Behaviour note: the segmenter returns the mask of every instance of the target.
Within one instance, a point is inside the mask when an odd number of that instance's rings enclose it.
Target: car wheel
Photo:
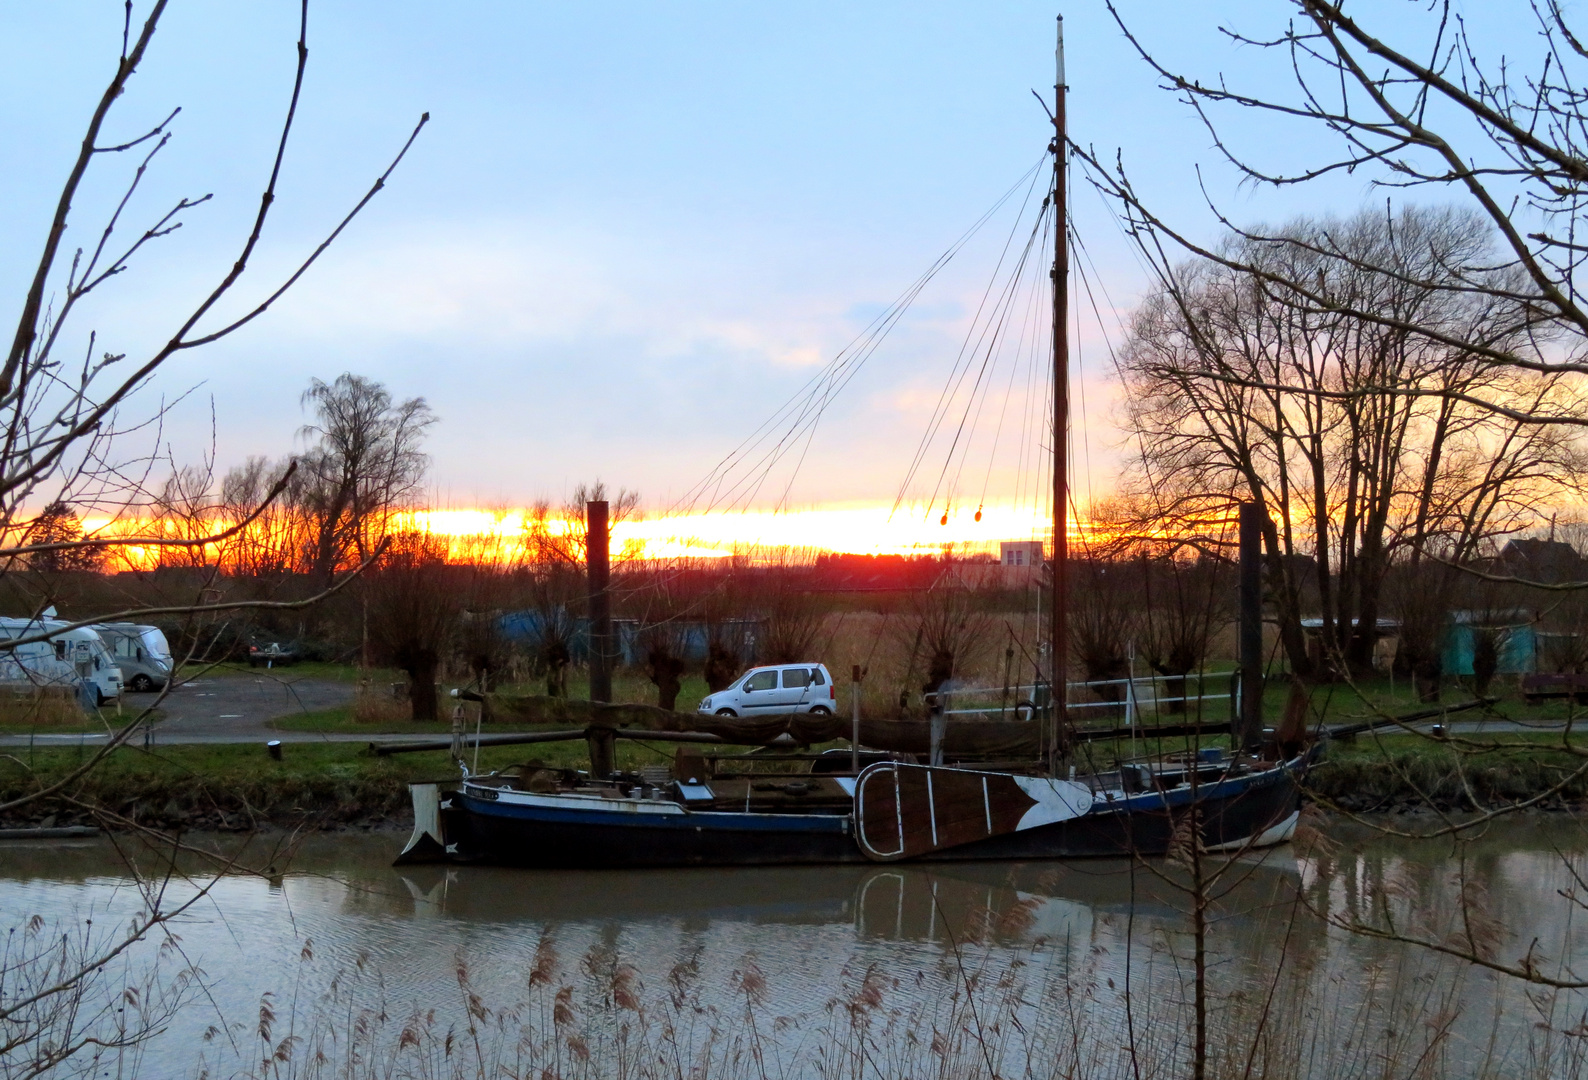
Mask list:
[[[131,681],[129,685],[132,690],[139,692],[148,692],[154,690],[154,685],[152,680],[147,674],[137,674]]]
[[[809,714],[816,716],[828,716],[832,715],[831,710],[825,706],[817,705],[809,709]]]
[[[733,710],[728,708],[723,708],[716,711],[715,715],[721,717],[737,717],[737,713]]]

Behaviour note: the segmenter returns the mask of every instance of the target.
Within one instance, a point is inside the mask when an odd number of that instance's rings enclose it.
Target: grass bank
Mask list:
[[[1463,746],[1460,738],[1449,744],[1410,735],[1363,735],[1351,742],[1337,741],[1330,745],[1327,758],[1308,778],[1308,789],[1323,802],[1356,812],[1428,806],[1450,810],[1466,810],[1527,800],[1564,783],[1558,795],[1550,798],[1546,808],[1556,809],[1588,799],[1588,756],[1580,757],[1562,747],[1562,734],[1520,734],[1485,735],[1481,740],[1501,744],[1502,748],[1478,750]],[[1573,735],[1571,749],[1588,755],[1588,736]]]
[[[0,822],[9,825],[90,823],[94,806],[160,828],[238,830],[260,827],[365,828],[409,823],[407,783],[415,779],[450,779],[457,774],[445,751],[371,757],[360,743],[287,744],[282,761],[271,760],[262,746],[246,745],[123,747],[67,791],[68,798],[32,806]],[[1428,806],[1461,810],[1528,799],[1578,772],[1585,762],[1557,748],[1559,736],[1515,736],[1525,748],[1465,755],[1426,740],[1400,735],[1332,745],[1328,759],[1309,778],[1309,787],[1324,803],[1362,812]],[[87,760],[93,747],[18,748],[0,758],[0,802],[52,784]],[[519,747],[482,748],[477,761],[481,770],[503,769],[532,760],[563,768],[588,765],[582,741]],[[670,762],[673,746],[624,741],[616,747],[621,768]],[[1543,808],[1558,809],[1588,800],[1588,777],[1577,776]]]
[[[52,816],[57,825],[93,823],[94,806],[148,825],[170,829],[242,830],[264,826],[325,828],[370,827],[411,822],[407,782],[416,779],[451,779],[458,774],[445,752],[427,752],[380,758],[368,756],[360,743],[287,744],[281,762],[270,759],[262,746],[234,744],[120,748],[64,793],[69,797],[31,805],[0,822],[4,826],[35,825]],[[49,786],[79,767],[93,752],[93,747],[18,748],[0,758],[0,802]],[[553,766],[581,766],[587,763],[582,742],[482,749],[478,758],[480,770],[507,768],[533,759]],[[620,767],[631,768],[670,761],[671,747],[654,749],[624,740],[617,748]]]

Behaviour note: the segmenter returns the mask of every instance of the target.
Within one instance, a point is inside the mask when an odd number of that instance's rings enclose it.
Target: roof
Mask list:
[[[1552,584],[1588,577],[1588,569],[1582,556],[1571,544],[1550,539],[1515,539],[1508,542],[1501,551],[1496,561],[1498,568],[1509,575],[1529,580]]]

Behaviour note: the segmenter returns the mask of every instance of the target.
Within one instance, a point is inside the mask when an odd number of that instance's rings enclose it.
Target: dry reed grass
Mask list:
[[[756,955],[743,954],[726,978],[707,986],[698,949],[651,982],[606,943],[565,964],[552,931],[543,932],[522,966],[514,998],[495,1002],[477,988],[471,960],[456,958],[454,1001],[401,1006],[383,996],[378,974],[363,968],[340,975],[309,1015],[279,1016],[273,997],[262,1001],[258,1021],[235,1025],[235,1038],[253,1040],[253,1062],[232,1074],[205,1067],[198,1075],[266,1080],[710,1080],[714,1078],[853,1080],[914,1077],[1067,1080],[1155,1080],[1189,1075],[1188,998],[1182,942],[1161,927],[1136,939],[1034,940],[1015,950],[990,947],[1028,929],[1019,905],[976,921],[932,962],[898,972],[853,959],[826,997],[798,1014],[779,1013]],[[1318,926],[1282,932],[1261,971],[1229,962],[1216,974],[1214,1032],[1206,1075],[1224,1080],[1434,1080],[1448,1077],[1580,1080],[1588,1076],[1582,1020],[1541,999],[1512,1031],[1484,1011],[1487,985],[1456,961],[1405,951],[1357,968],[1328,963],[1315,948]],[[1127,919],[1114,915],[1110,929],[1121,930]]]
[[[73,688],[52,686],[0,686],[0,724],[17,726],[42,727],[81,725],[85,719],[85,714]]]
[[[355,722],[378,725],[403,722],[411,719],[411,705],[404,699],[399,699],[390,692],[368,686],[362,686],[355,695],[351,710],[351,716]]]

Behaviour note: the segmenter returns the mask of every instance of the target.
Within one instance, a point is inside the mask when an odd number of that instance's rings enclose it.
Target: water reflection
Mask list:
[[[526,871],[479,867],[404,867],[391,872],[404,888],[401,896],[379,886],[384,875],[374,866],[348,880],[362,882],[369,913],[389,903],[390,914],[419,919],[449,919],[481,924],[525,922],[638,924],[662,921],[698,926],[729,923],[852,927],[858,939],[929,943],[970,935],[1026,938],[1072,931],[1076,920],[1100,911],[1135,911],[1138,917],[1174,920],[1185,907],[1181,884],[1124,859],[1067,865],[986,863],[652,871]],[[1246,858],[1220,891],[1223,904],[1251,907],[1271,904],[1299,887],[1303,878],[1293,854],[1284,849]]]
[[[536,994],[574,987],[587,1021],[611,1005],[613,972],[631,970],[635,991],[664,1000],[681,965],[692,970],[704,1009],[743,1008],[745,970],[762,972],[766,1014],[809,1025],[835,1022],[873,972],[886,973],[895,1022],[934,1025],[955,1010],[970,973],[1007,987],[1006,1014],[1062,1043],[1056,1004],[1083,1018],[1088,1039],[1116,1047],[1130,1025],[1156,1031],[1170,1058],[1187,1016],[1185,875],[1162,863],[954,864],[649,871],[526,871],[476,867],[391,867],[392,835],[311,837],[281,877],[225,879],[180,927],[186,949],[210,975],[206,1001],[180,1019],[151,1051],[149,1075],[186,1075],[204,1029],[250,1017],[264,992],[291,990],[311,1013],[357,974],[365,992],[395,1016],[418,1004],[438,1010],[444,1023],[460,1014],[459,960],[471,968],[471,990],[504,1015]],[[1534,939],[1565,967],[1588,955],[1588,938],[1561,895],[1583,870],[1588,845],[1574,823],[1538,820],[1496,831],[1468,848],[1394,841],[1341,828],[1336,849],[1302,858],[1287,847],[1223,866],[1210,913],[1220,1023],[1237,1028],[1251,1020],[1242,1010],[1282,987],[1291,1058],[1324,1063],[1379,1039],[1431,1039],[1425,1013],[1436,1005],[1451,1039],[1524,1060],[1531,1052],[1529,1026],[1545,1015],[1568,1027],[1578,996],[1527,1001],[1520,987],[1378,942],[1326,930],[1311,913],[1370,919],[1389,901],[1411,926],[1443,933],[1465,880],[1481,883],[1501,956],[1519,956]],[[137,904],[127,868],[114,848],[102,840],[0,847],[0,925],[8,929],[29,915],[127,917]],[[550,949],[560,958],[554,978],[539,989],[530,977]],[[1126,986],[1137,992],[1137,1013],[1127,1014]],[[1309,1065],[1292,1075],[1338,1075]]]

